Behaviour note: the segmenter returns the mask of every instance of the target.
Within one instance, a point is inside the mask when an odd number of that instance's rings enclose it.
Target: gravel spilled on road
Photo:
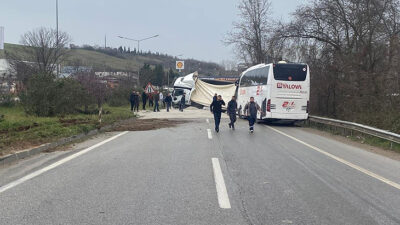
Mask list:
[[[188,122],[188,120],[180,120],[160,119],[132,119],[114,126],[111,131],[142,131],[153,130],[170,127],[174,127],[180,124],[182,124]]]

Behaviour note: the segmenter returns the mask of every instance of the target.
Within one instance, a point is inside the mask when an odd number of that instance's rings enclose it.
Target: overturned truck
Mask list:
[[[201,78],[196,71],[183,77],[178,77],[174,84],[173,99],[174,106],[179,104],[184,93],[185,93],[185,105],[209,106],[211,104],[213,97],[215,93],[222,96],[223,99],[227,101],[231,99],[231,97],[235,95],[237,88],[235,84],[235,78],[227,78],[229,79],[223,77],[219,78],[213,78],[207,77]]]

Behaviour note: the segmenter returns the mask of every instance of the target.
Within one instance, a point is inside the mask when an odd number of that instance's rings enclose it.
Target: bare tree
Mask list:
[[[287,24],[281,24],[276,30],[277,37],[287,41],[285,45],[290,47],[302,60],[310,64],[314,75],[311,80],[313,89],[311,97],[313,113],[321,114],[363,122],[374,121],[374,125],[391,124],[394,119],[388,118],[398,118],[400,108],[400,97],[388,97],[398,92],[399,88],[398,56],[400,43],[400,3],[396,0],[314,0],[299,8],[294,14],[294,20]]]
[[[271,32],[272,19],[270,17],[271,4],[269,0],[242,0],[238,6],[240,19],[238,22],[234,22],[233,26],[233,30],[229,32],[225,41],[226,44],[235,46],[235,51],[239,58],[247,63],[256,64],[261,63],[266,61],[267,47],[267,40]]]
[[[97,104],[98,109],[99,113],[99,120],[101,123],[101,119],[102,107],[106,99],[109,94],[109,89],[106,82],[97,77],[94,72],[79,72],[75,74],[76,79],[78,80],[85,90],[86,94],[84,99],[82,99],[84,102],[85,112],[89,111],[88,110],[88,106],[92,104],[93,103]]]
[[[56,30],[42,27],[26,33],[22,35],[21,42],[24,46],[22,51],[15,53],[8,52],[6,53],[12,67],[19,75],[20,80],[24,82],[28,77],[34,73],[55,74],[58,65],[66,59],[68,51],[67,51],[66,47],[71,40],[68,34],[64,32],[58,32],[58,36]]]

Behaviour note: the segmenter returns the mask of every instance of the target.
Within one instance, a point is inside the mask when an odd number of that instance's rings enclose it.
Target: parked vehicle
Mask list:
[[[261,106],[261,113],[259,112],[257,116],[260,120],[274,121],[279,120],[293,122],[307,119],[308,115],[310,92],[310,75],[309,66],[305,64],[298,64],[292,63],[280,62],[276,64],[260,64],[252,67],[243,72],[240,78],[239,85],[236,95],[239,109],[239,116],[245,115],[244,109],[250,97],[254,97],[256,102]]]

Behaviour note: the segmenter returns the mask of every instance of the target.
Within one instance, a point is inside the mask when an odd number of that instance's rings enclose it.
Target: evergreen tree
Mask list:
[[[162,86],[164,81],[164,78],[165,74],[163,66],[160,64],[156,66],[154,70],[154,84],[158,86]]]

